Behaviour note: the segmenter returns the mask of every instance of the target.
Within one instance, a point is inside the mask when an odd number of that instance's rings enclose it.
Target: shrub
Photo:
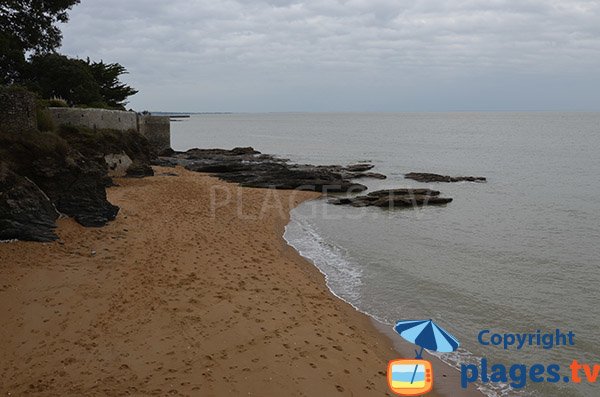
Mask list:
[[[144,163],[149,162],[152,156],[147,138],[140,134],[135,130],[123,131],[104,129],[93,130],[87,127],[65,125],[58,127],[58,135],[70,144],[70,146],[84,155],[89,158],[100,155],[104,157],[104,154],[125,152],[132,160],[139,160]]]
[[[68,103],[63,99],[62,98],[54,97],[46,101],[48,107],[60,107],[64,108],[65,107],[69,107]]]
[[[39,131],[46,132],[50,132],[55,130],[55,126],[53,118],[49,110],[46,108],[38,105],[36,111],[37,127]]]

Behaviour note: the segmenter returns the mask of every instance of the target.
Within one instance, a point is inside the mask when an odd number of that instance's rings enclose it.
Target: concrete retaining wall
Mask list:
[[[135,130],[146,137],[150,143],[152,150],[158,153],[170,147],[170,118],[167,116],[156,116],[140,114],[133,112],[99,109],[55,108],[48,108],[56,125],[65,125],[82,126],[94,129],[110,129],[124,131],[131,130]]]
[[[62,108],[49,108],[56,125],[65,125],[82,126],[94,129],[111,129],[124,131],[131,130],[137,130],[137,114],[134,112],[130,112],[114,110],[96,109]]]
[[[166,116],[139,115],[138,120],[138,131],[148,139],[153,150],[157,153],[159,153],[166,149],[171,148],[170,129],[170,118]]]

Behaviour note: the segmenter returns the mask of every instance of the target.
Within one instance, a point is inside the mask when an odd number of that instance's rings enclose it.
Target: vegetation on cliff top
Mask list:
[[[20,84],[39,94],[44,99],[59,97],[63,99],[71,106],[79,106],[120,109],[125,108],[127,98],[137,93],[135,89],[121,82],[120,77],[128,71],[118,63],[93,62],[89,60],[74,59],[57,53],[56,49],[60,46],[62,36],[57,24],[68,22],[68,10],[79,2],[79,0],[64,0],[44,1],[27,0],[23,1],[0,1],[0,85]]]

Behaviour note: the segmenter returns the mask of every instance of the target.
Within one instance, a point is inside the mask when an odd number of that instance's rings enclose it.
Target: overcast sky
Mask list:
[[[474,110],[600,110],[600,0],[411,0],[268,0],[264,1],[242,0],[83,0],[70,13],[71,21],[62,27],[64,37],[61,52],[73,56],[122,63],[131,73],[123,79],[141,91],[131,99],[130,106],[137,110],[196,111],[432,111]]]

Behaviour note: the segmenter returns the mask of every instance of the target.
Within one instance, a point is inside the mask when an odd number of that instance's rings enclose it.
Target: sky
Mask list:
[[[136,110],[200,112],[371,111],[507,111],[555,110],[600,111],[600,0],[304,0],[126,0],[83,0],[70,11],[70,21],[61,27],[64,35],[61,52],[71,56],[121,63],[130,73],[122,79],[141,91],[130,100],[129,106]]]

